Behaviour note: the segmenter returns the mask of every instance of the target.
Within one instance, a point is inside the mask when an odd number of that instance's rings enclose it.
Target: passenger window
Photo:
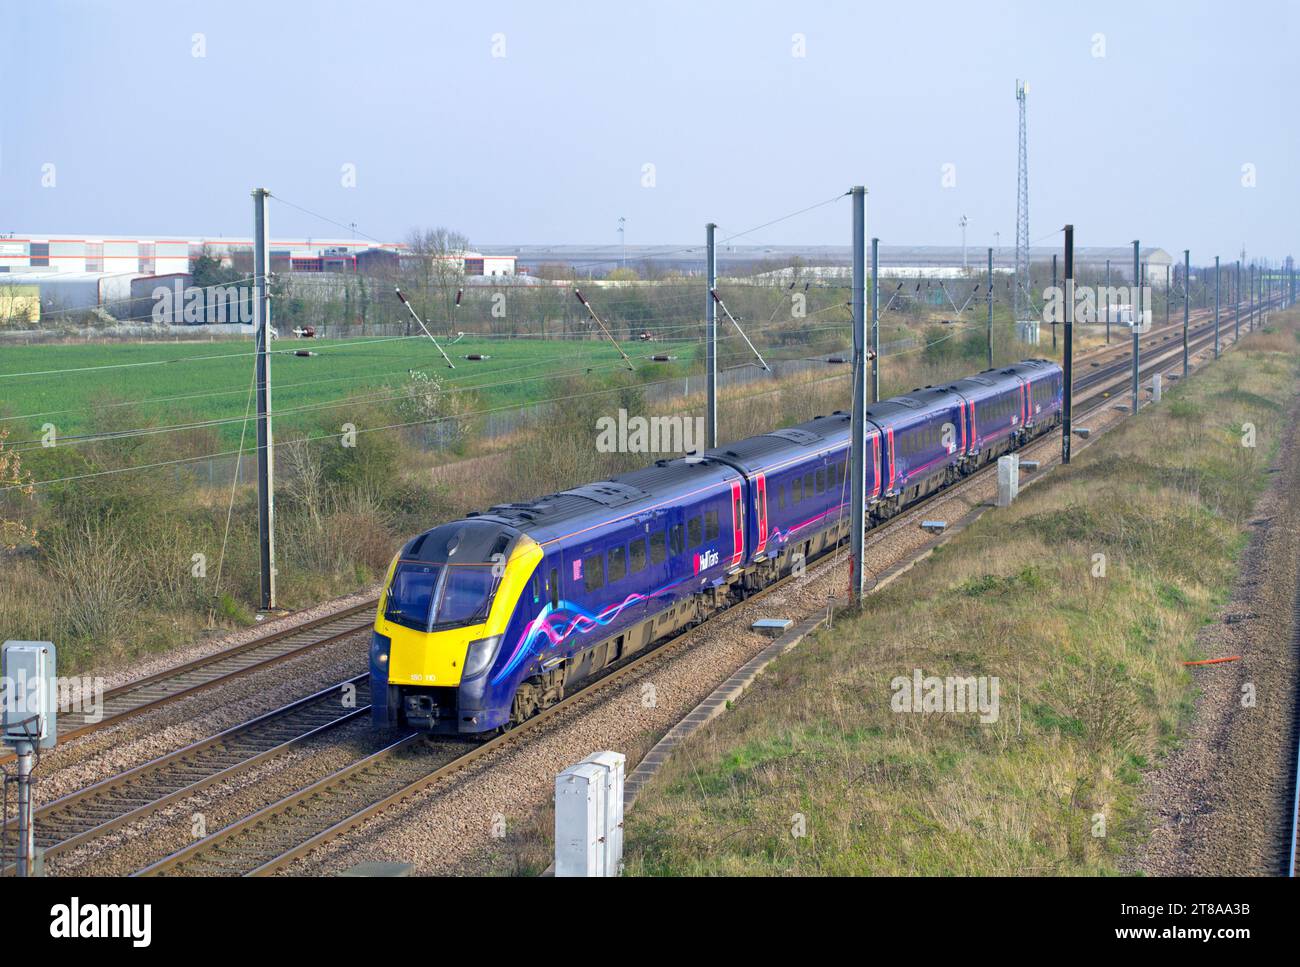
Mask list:
[[[646,555],[646,542],[644,538],[638,538],[630,543],[629,548],[629,559],[630,569],[632,573],[636,573],[642,570],[646,567],[647,560]]]
[[[624,546],[620,545],[608,551],[608,580],[612,583],[621,579],[626,575],[626,550]]]
[[[792,504],[797,505],[802,501],[802,484],[801,479],[796,477],[792,483]]]
[[[777,486],[777,501],[779,510],[784,510],[785,506],[785,489],[784,485]]]
[[[816,473],[816,492],[819,494],[825,493],[826,489],[826,472],[825,468],[819,468]]]
[[[684,550],[682,525],[676,524],[671,527],[669,533],[669,544],[671,554],[675,557],[681,555]]]
[[[808,471],[803,478],[803,485],[804,495],[806,499],[810,499],[814,493],[814,474]]]
[[[549,581],[552,610],[558,609],[559,605],[559,575],[558,568],[551,568]]]
[[[827,485],[829,489],[834,490],[837,485],[837,475],[839,464],[832,463],[828,469],[828,478]]]
[[[704,516],[705,534],[705,540],[710,541],[714,540],[718,537],[719,531],[718,515],[717,511],[707,511]]]
[[[666,546],[665,535],[663,531],[656,531],[650,535],[650,559],[652,564],[661,564],[666,558]]]
[[[688,519],[687,526],[688,547],[695,548],[701,543],[702,533],[701,519],[698,515]]]
[[[597,554],[584,559],[583,564],[585,591],[592,592],[604,586],[604,560],[602,555]]]

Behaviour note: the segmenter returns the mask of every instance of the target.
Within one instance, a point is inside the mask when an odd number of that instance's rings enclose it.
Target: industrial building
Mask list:
[[[227,261],[240,257],[252,258],[253,242],[251,238],[162,236],[151,238],[132,238],[117,236],[89,236],[85,237],[34,235],[25,237],[0,237],[0,273],[39,271],[66,273],[164,275],[188,271],[191,260],[206,252]],[[356,269],[357,254],[369,250],[404,252],[405,247],[397,243],[377,243],[330,239],[273,239],[270,244],[272,261],[281,263],[279,271],[335,271]]]
[[[203,254],[221,259],[224,265],[252,272],[253,246],[252,238],[155,236],[147,239],[118,236],[0,235],[0,285],[24,293],[21,313],[14,298],[5,316],[12,327],[21,318],[35,323],[43,313],[108,309],[118,319],[182,322],[177,307],[168,309],[161,320],[152,310],[151,295],[160,285],[170,290],[179,282],[187,286],[193,260]],[[396,273],[416,259],[405,244],[348,239],[273,239],[269,242],[271,270],[276,273]],[[459,260],[462,273],[469,279],[515,276],[516,258],[512,255],[468,251],[443,257]]]

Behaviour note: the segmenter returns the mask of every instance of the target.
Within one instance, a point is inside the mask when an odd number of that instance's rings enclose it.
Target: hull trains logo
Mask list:
[[[719,553],[715,550],[706,550],[698,553],[694,556],[694,572],[697,574],[704,570],[717,565],[719,561]]]

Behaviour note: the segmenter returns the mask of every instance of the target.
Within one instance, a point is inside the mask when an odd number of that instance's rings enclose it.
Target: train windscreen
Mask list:
[[[389,591],[385,612],[386,620],[420,631],[429,631],[475,623],[487,619],[497,581],[492,565],[448,565],[413,562],[400,562],[396,570]]]

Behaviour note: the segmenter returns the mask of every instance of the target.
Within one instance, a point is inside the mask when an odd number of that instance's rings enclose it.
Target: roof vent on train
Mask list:
[[[648,496],[646,492],[640,488],[624,483],[610,480],[586,485],[561,492],[561,495],[577,496],[588,499],[606,506],[616,506]]]
[[[776,437],[800,444],[809,445],[817,443],[824,439],[821,435],[796,427],[791,427],[769,432],[766,436]]]
[[[904,396],[896,398],[892,401],[911,408],[919,408],[922,404],[914,398]]]
[[[543,503],[522,503],[517,502],[493,505],[487,513],[494,516],[511,517],[517,517],[529,520],[535,520],[547,505]],[[474,512],[466,516],[479,516],[479,512]]]

